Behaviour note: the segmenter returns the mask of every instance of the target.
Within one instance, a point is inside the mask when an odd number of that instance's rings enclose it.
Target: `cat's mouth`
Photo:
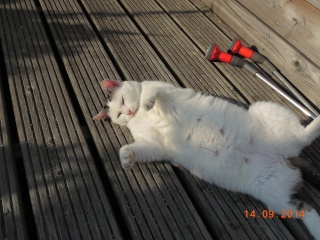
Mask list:
[[[139,110],[139,106],[137,109],[130,113],[132,114],[129,114],[133,116],[131,117],[135,117],[135,116]]]

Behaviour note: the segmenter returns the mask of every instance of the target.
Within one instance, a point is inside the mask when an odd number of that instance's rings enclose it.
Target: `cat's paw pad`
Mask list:
[[[128,146],[125,146],[120,149],[120,160],[122,167],[122,168],[127,169],[131,169],[133,167],[134,161],[134,155],[132,151]]]
[[[152,96],[154,97],[149,97],[145,102],[143,105],[143,108],[147,111],[148,111],[153,108],[154,105],[156,100],[156,96]]]

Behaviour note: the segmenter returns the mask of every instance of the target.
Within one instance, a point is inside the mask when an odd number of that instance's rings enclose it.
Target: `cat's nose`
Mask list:
[[[127,115],[135,115],[138,109],[137,109],[133,111],[132,112],[129,108],[127,111]]]
[[[127,110],[126,108],[125,114],[128,115],[133,115],[134,113],[134,111],[130,111],[132,110],[128,108]]]

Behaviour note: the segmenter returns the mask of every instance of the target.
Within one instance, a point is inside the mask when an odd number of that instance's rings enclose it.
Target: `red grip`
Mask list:
[[[232,54],[238,54],[244,57],[249,59],[253,56],[254,52],[254,51],[242,45],[241,41],[239,39],[235,41],[233,45],[229,50],[230,50]]]
[[[210,61],[218,60],[225,63],[230,63],[232,59],[232,55],[227,53],[220,50],[217,45],[215,45],[209,58],[209,62]]]

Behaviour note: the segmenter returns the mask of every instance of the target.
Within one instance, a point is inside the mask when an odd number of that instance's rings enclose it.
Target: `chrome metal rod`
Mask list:
[[[260,73],[258,72],[254,75],[258,78],[264,82],[291,103],[306,115],[314,120],[318,115],[316,115],[312,112],[311,112],[295,100],[288,95],[280,88],[275,84],[263,75]]]
[[[295,90],[281,74],[277,71],[273,71],[272,73],[280,80],[293,95],[307,108],[311,111],[314,115],[319,116],[319,115],[318,111],[313,108],[301,95],[300,93]]]

